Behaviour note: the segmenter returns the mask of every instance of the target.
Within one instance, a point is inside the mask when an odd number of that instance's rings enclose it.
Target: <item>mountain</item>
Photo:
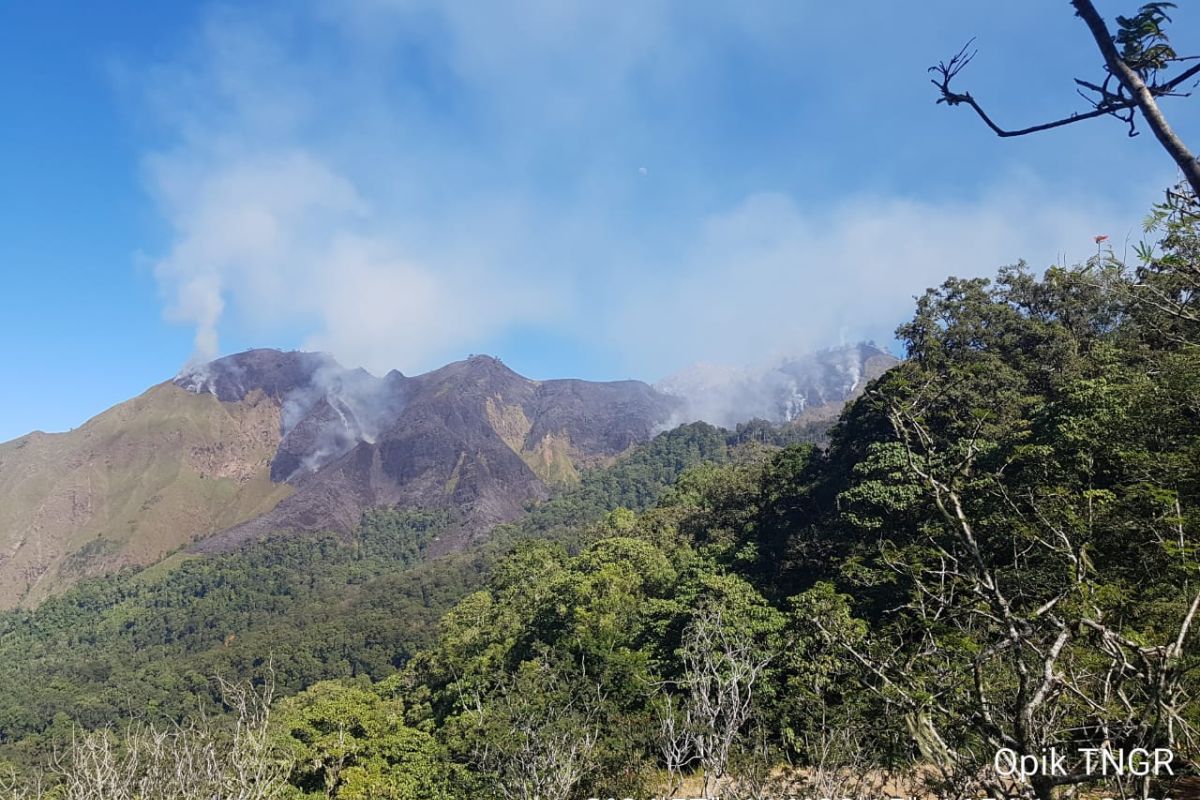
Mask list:
[[[167,381],[66,433],[48,434],[37,432],[0,445],[0,607],[36,603],[57,589],[83,578],[129,565],[151,563],[199,537],[210,535],[270,510],[294,488],[270,480],[270,464],[280,442],[280,406],[262,391],[251,392],[238,401],[222,402],[212,395],[192,394]]]
[[[728,428],[752,418],[762,419],[776,424],[793,425],[833,421],[845,403],[858,396],[869,382],[898,363],[898,359],[872,344],[860,343],[782,359],[768,366],[743,368],[706,364],[694,365],[655,384],[656,390],[681,399],[683,419],[700,419]]]
[[[255,349],[194,367],[64,434],[34,433],[0,445],[0,608],[36,603],[83,578],[154,563],[181,549],[193,555],[219,553],[279,531],[349,533],[373,507],[415,507],[450,510],[455,521],[428,548],[433,555],[456,550],[549,497],[554,488],[577,483],[581,469],[608,463],[658,432],[696,418],[731,426],[754,417],[795,424],[832,419],[843,403],[896,360],[871,345],[857,345],[784,361],[766,370],[690,370],[653,387],[636,381],[529,380],[490,356],[475,356],[412,378],[395,371],[381,377],[342,366],[326,354]]]
[[[176,383],[192,392],[209,393],[228,401],[238,401],[246,389],[269,380],[283,392],[282,440],[271,466],[271,476],[296,490],[268,513],[195,544],[195,552],[220,552],[276,530],[352,530],[366,509],[383,506],[449,507],[457,510],[463,522],[457,535],[442,536],[432,549],[435,553],[457,548],[477,532],[519,516],[529,504],[546,499],[552,485],[575,482],[580,468],[608,460],[649,438],[677,411],[678,401],[636,381],[598,383],[575,380],[534,381],[522,377],[491,356],[476,356],[410,379],[395,371],[380,379],[359,371],[347,371],[330,361],[298,370],[294,364],[278,362],[310,355],[254,351],[232,364],[216,361],[201,375],[182,376]]]
[[[67,433],[34,433],[0,445],[0,608],[35,603],[85,577],[111,572],[124,566],[152,564],[185,546],[202,553],[226,550],[277,530],[351,530],[366,509],[378,506],[414,505],[455,509],[460,524],[433,546],[435,551],[454,549],[498,522],[515,519],[529,503],[545,499],[554,485],[574,481],[580,469],[611,459],[657,432],[678,410],[679,401],[638,382],[531,381],[488,356],[476,356],[415,378],[393,372],[382,377],[344,368],[324,354],[254,350],[195,367]]]

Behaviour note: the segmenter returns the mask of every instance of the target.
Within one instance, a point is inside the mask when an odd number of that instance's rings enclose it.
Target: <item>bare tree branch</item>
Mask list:
[[[941,93],[937,102],[951,106],[966,105],[998,136],[1004,138],[1025,136],[1104,116],[1111,116],[1129,125],[1129,136],[1137,136],[1135,111],[1141,115],[1159,143],[1170,156],[1194,191],[1200,195],[1200,163],[1171,127],[1159,107],[1157,98],[1188,96],[1186,92],[1177,91],[1183,84],[1200,74],[1200,64],[1194,65],[1168,81],[1157,82],[1157,67],[1194,59],[1194,57],[1177,57],[1171,49],[1161,62],[1155,61],[1152,69],[1143,69],[1150,77],[1149,82],[1132,66],[1123,59],[1107,26],[1090,0],[1070,0],[1075,12],[1085,23],[1105,60],[1106,78],[1101,84],[1075,79],[1078,85],[1095,94],[1096,98],[1083,97],[1094,107],[1089,111],[1077,113],[1051,121],[1018,129],[1009,129],[998,124],[969,92],[955,91],[950,84],[976,56],[972,39],[948,61],[929,68],[937,76],[931,81]]]

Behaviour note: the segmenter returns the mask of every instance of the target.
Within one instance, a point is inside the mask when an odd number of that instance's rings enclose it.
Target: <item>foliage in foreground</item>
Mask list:
[[[575,556],[550,543],[530,542],[497,566],[486,589],[469,596],[444,618],[438,643],[408,664],[404,676],[409,721],[437,732],[453,762],[468,767],[501,797],[635,794],[694,775],[726,796],[757,796],[780,763],[801,767],[807,780],[917,767],[931,790],[954,797],[988,793],[1046,798],[1099,783],[1076,754],[1081,747],[1173,749],[1178,773],[1196,769],[1200,590],[1200,331],[1195,211],[1177,206],[1162,208],[1155,221],[1166,236],[1135,274],[1105,255],[1075,269],[1052,268],[1039,278],[1020,266],[1002,270],[995,281],[951,279],[919,300],[913,321],[899,329],[909,359],[877,381],[841,418],[828,451],[795,445],[756,461],[695,467],[641,514],[613,512],[588,546]],[[990,766],[998,747],[1036,756],[1051,745],[1070,755],[1064,773],[1015,786],[996,780]],[[1151,793],[1154,779],[1126,777],[1107,784],[1127,797]],[[540,763],[545,776],[570,775],[570,788],[537,782],[528,772]]]
[[[587,527],[615,507],[644,508],[687,467],[700,462],[728,460],[732,448],[724,432],[699,422],[663,434],[610,467],[585,472],[580,484],[543,503],[517,524],[495,531],[488,543],[464,553],[424,560],[426,546],[455,521],[446,511],[381,509],[368,513],[353,536],[281,537],[229,554],[206,558],[174,559],[159,567],[88,581],[35,609],[0,612],[0,758],[34,763],[49,757],[55,741],[68,740],[75,728],[95,729],[132,714],[154,724],[178,723],[202,709],[220,712],[220,697],[210,676],[250,679],[270,660],[279,696],[287,696],[324,679],[354,677],[382,680],[402,667],[414,653],[434,642],[438,620],[455,602],[481,586],[492,563],[519,539],[533,537],[575,541]]]
[[[1165,236],[1134,274],[1103,255],[1076,269],[1051,268],[1041,278],[1020,267],[1003,270],[995,281],[951,279],[919,300],[913,321],[899,329],[910,356],[843,413],[827,451],[803,444],[733,457],[713,440],[715,458],[660,477],[659,488],[603,515],[581,486],[576,507],[548,505],[530,516],[480,584],[445,614],[428,644],[382,681],[365,673],[313,684],[277,705],[273,733],[289,777],[279,796],[315,798],[567,797],[643,795],[693,779],[725,797],[758,797],[791,780],[802,790],[845,793],[852,778],[909,771],[943,797],[1016,796],[1045,800],[1098,783],[1070,759],[1065,775],[1021,785],[998,783],[987,769],[998,746],[1035,756],[1045,747],[1172,747],[1178,772],[1196,771],[1200,601],[1200,263],[1196,259],[1200,228],[1193,204],[1162,207],[1155,221]],[[1158,790],[1148,778],[1108,785],[1129,798]],[[711,432],[698,428],[673,444],[703,450]]]

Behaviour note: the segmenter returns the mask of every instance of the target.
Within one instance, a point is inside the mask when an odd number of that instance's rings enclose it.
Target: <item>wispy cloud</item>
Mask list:
[[[760,81],[784,80],[797,43],[826,52],[820,20],[789,6],[734,11],[730,5],[651,1],[627,6],[536,0],[521,4],[361,0],[211,9],[190,48],[148,71],[140,96],[163,137],[144,162],[147,183],[174,235],[155,267],[170,319],[196,327],[196,358],[212,357],[230,317],[253,320],[255,330],[330,351],[346,364],[417,371],[470,351],[483,351],[517,327],[596,342],[614,354],[606,360],[651,379],[700,358],[745,363],[846,338],[885,338],[910,309],[912,296],[950,274],[981,274],[1024,256],[1040,267],[1061,256],[1080,259],[1097,231],[1121,236],[1134,222],[1148,192],[1115,207],[1023,177],[942,200],[925,198],[917,185],[889,194],[796,189],[795,178],[775,180],[752,146],[775,126],[798,125],[796,151],[814,171],[823,157],[805,146],[799,95],[739,122]]]
[[[803,210],[793,198],[779,193],[758,193],[704,219],[681,258],[683,274],[651,275],[619,303],[623,310],[608,329],[615,344],[640,358],[640,367],[649,371],[676,360],[748,364],[848,340],[873,339],[887,348],[896,325],[910,316],[915,296],[953,276],[993,275],[998,267],[1024,260],[1039,270],[1056,263],[1080,263],[1095,252],[1093,234],[1110,231],[1121,242],[1138,218],[1129,207],[1061,193],[1028,176],[969,201],[933,202],[901,197],[843,197],[822,211]]]

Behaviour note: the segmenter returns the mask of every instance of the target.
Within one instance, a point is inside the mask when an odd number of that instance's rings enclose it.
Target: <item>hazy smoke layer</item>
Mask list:
[[[219,354],[221,332],[232,322],[264,343],[301,345],[381,374],[395,365],[416,373],[469,353],[508,350],[516,340],[579,343],[552,371],[567,375],[584,352],[615,377],[660,375],[700,359],[744,364],[826,345],[844,337],[884,340],[911,309],[911,297],[951,273],[974,276],[1026,256],[1036,265],[1087,256],[1096,232],[1120,239],[1147,204],[1130,196],[1127,208],[1102,208],[1091,195],[1006,170],[979,180],[991,189],[949,193],[948,200],[913,199],[922,187],[888,179],[887,162],[810,191],[806,176],[830,169],[821,147],[834,147],[834,117],[849,136],[878,127],[877,113],[838,81],[789,83],[817,65],[842,12],[803,4],[638,3],[613,11],[603,5],[536,0],[517,15],[489,3],[349,0],[343,3],[269,3],[207,10],[195,39],[163,63],[129,70],[141,106],[166,133],[163,145],[144,159],[146,181],[174,236],[154,266],[171,319],[194,327],[197,362]],[[897,44],[886,31],[889,9],[880,8],[879,30],[856,30],[862,49],[923,72],[915,52],[942,46],[926,38]],[[890,69],[859,90],[885,94],[897,103],[930,106],[927,85]],[[767,394],[787,393],[790,376],[757,377]],[[750,101],[771,113],[735,126]],[[759,90],[781,96],[746,98],[746,85],[769,81]],[[714,70],[736,70],[744,82],[720,80]],[[892,194],[870,193],[881,184],[907,187]]]
[[[861,392],[867,380],[876,376],[895,362],[895,358],[871,344],[860,344],[824,350],[813,354],[785,358],[768,365],[752,368],[737,368],[703,364],[692,366],[661,381],[654,388],[685,399],[687,405],[673,424],[699,419],[728,428],[755,418],[777,423],[794,422],[841,404]]]
[[[293,480],[315,471],[362,442],[373,443],[397,419],[407,400],[406,379],[396,371],[379,378],[362,369],[347,369],[324,353],[282,353],[270,350],[259,350],[188,366],[175,380],[176,384],[194,393],[209,393],[226,402],[241,400],[252,391],[262,390],[281,403],[281,444],[271,472],[275,480]]]

